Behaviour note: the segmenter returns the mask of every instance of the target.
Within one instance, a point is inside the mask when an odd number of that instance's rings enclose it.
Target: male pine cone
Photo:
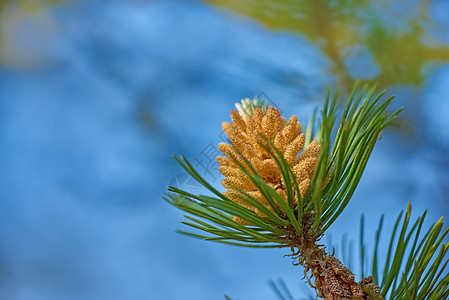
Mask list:
[[[251,180],[240,168],[236,160],[245,167],[245,163],[238,152],[248,160],[259,176],[287,202],[286,185],[291,183],[286,183],[275,160],[265,148],[270,146],[267,140],[271,142],[283,156],[293,172],[299,186],[300,196],[294,190],[294,204],[297,205],[307,194],[318,161],[320,146],[315,140],[303,151],[305,142],[305,136],[301,131],[301,125],[298,121],[296,116],[292,116],[288,121],[282,117],[279,110],[270,106],[265,115],[261,108],[256,108],[251,116],[241,114],[235,110],[231,110],[232,123],[223,122],[222,126],[232,145],[222,143],[217,146],[226,157],[216,157],[220,165],[219,170],[225,177],[222,181],[222,185],[228,190],[223,194],[233,201],[253,211],[261,217],[266,216],[260,210],[242,200],[233,188],[241,189],[256,199],[268,209],[273,210],[262,194]],[[250,225],[240,218],[234,216],[234,221],[246,225]]]

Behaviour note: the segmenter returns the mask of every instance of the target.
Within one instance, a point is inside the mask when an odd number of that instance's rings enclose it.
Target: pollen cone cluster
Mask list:
[[[279,110],[270,106],[265,114],[260,108],[256,108],[251,116],[244,116],[235,110],[231,111],[232,123],[223,122],[222,126],[224,131],[232,144],[222,143],[217,146],[226,157],[216,157],[219,164],[219,170],[225,177],[222,181],[222,185],[228,190],[223,193],[231,200],[253,211],[260,216],[266,216],[260,210],[244,201],[235,188],[242,190],[257,200],[266,207],[273,211],[273,209],[256,186],[240,168],[239,164],[250,170],[245,161],[240,155],[241,154],[247,159],[260,177],[271,187],[288,203],[285,185],[293,183],[286,183],[281,175],[281,171],[275,160],[264,147],[269,147],[268,139],[281,153],[293,172],[299,186],[300,198],[294,193],[294,202],[296,206],[300,200],[306,197],[318,161],[320,146],[316,141],[311,142],[308,147],[304,150],[305,135],[301,133],[301,126],[296,116],[292,116],[288,121],[282,117]],[[244,220],[234,216],[234,221],[245,224]]]

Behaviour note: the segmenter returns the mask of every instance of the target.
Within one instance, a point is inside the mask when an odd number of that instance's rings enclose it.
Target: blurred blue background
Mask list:
[[[415,217],[428,208],[428,224],[448,214],[449,203],[449,3],[445,1],[274,1],[176,1],[88,1],[0,0],[0,298],[10,300],[93,299],[222,299],[225,293],[233,299],[277,299],[266,281],[282,277],[297,299],[308,295],[307,284],[300,281],[304,271],[292,265],[286,249],[264,250],[239,248],[194,240],[175,233],[183,214],[160,199],[168,183],[197,190],[202,188],[187,180],[170,155],[183,154],[190,158],[205,177],[219,187],[220,178],[212,157],[216,155],[216,146],[222,138],[221,121],[228,121],[234,103],[245,97],[261,96],[280,108],[286,118],[296,114],[301,122],[306,122],[314,107],[322,104],[327,85],[342,86],[344,96],[356,78],[376,85],[398,96],[392,107],[406,107],[399,120],[385,132],[377,145],[353,200],[324,239],[336,247],[336,254],[341,258],[341,239],[353,241],[353,264],[356,274],[358,251],[356,244],[361,213],[365,213],[367,245],[371,247],[380,214],[385,214],[384,246],[396,216],[411,201]]]

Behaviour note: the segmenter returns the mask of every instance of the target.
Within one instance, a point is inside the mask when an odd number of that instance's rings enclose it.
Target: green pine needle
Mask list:
[[[390,241],[383,268],[382,277],[379,271],[379,251],[380,235],[383,224],[383,215],[381,219],[375,237],[374,254],[372,260],[372,274],[374,283],[378,284],[381,289],[381,296],[386,297],[391,300],[419,299],[434,300],[448,299],[449,293],[449,274],[447,268],[449,261],[448,253],[449,245],[442,242],[449,233],[449,228],[442,231],[443,224],[441,219],[430,227],[425,234],[422,234],[423,223],[426,215],[426,211],[412,224],[410,223],[411,207],[409,202],[406,212],[401,212],[396,221],[390,237]],[[363,219],[362,217],[360,243],[361,249],[364,249],[363,236]],[[362,273],[367,258],[362,254],[361,259]]]

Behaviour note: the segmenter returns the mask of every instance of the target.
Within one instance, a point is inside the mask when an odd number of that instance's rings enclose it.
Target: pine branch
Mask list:
[[[382,299],[390,290],[393,295],[420,295],[422,290],[431,288],[435,295],[444,295],[447,288],[433,280],[408,285],[405,279],[403,284],[394,273],[400,269],[401,254],[410,239],[410,234],[406,235],[409,213],[399,236],[401,243],[391,260],[387,260],[386,269],[379,288],[373,277],[367,277],[356,283],[353,273],[338,260],[327,253],[319,241],[326,231],[340,215],[350,200],[360,180],[368,160],[381,132],[399,113],[401,109],[391,114],[385,112],[394,97],[381,101],[384,91],[374,97],[374,89],[366,87],[359,93],[355,85],[339,123],[336,128],[338,92],[331,98],[329,89],[319,122],[315,125],[315,117],[306,129],[306,134],[301,134],[301,126],[295,117],[286,120],[281,117],[279,111],[258,100],[245,100],[238,107],[241,112],[231,111],[232,123],[222,123],[232,145],[220,144],[219,148],[227,156],[217,158],[220,165],[219,170],[226,177],[222,182],[227,191],[222,194],[200,176],[184,156],[173,158],[196,180],[216,196],[195,195],[170,186],[164,200],[186,212],[184,224],[201,232],[197,233],[182,231],[178,232],[194,237],[227,244],[249,247],[289,247],[296,262],[305,267],[305,273],[315,278],[314,286],[319,296],[328,299],[343,299],[353,297],[363,299]],[[422,242],[415,248],[423,252],[416,257],[416,263],[407,262],[408,272],[413,264],[415,271],[424,272],[429,261],[426,255],[435,251],[432,244]],[[438,278],[439,274],[428,271],[426,278]],[[438,255],[440,261],[446,252],[445,247]],[[429,237],[434,238],[437,231],[429,231]],[[374,278],[378,280],[378,273],[376,268]],[[415,275],[407,279],[419,278]]]

